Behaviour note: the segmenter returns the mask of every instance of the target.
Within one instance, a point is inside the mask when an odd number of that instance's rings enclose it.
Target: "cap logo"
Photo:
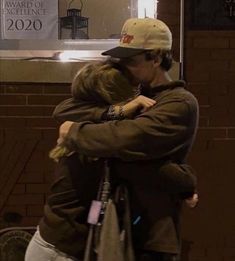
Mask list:
[[[123,34],[121,37],[120,42],[130,44],[131,42],[134,38],[134,36],[133,35]]]

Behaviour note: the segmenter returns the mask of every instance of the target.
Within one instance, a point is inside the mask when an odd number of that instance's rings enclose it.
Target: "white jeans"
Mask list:
[[[61,252],[57,249],[53,245],[46,242],[40,235],[39,231],[36,231],[29,244],[26,251],[25,257],[25,261],[78,261],[77,259],[69,256],[64,253]]]

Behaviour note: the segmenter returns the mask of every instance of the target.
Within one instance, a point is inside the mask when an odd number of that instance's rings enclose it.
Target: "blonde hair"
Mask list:
[[[115,68],[109,63],[93,63],[85,65],[82,69],[79,70],[72,83],[71,91],[74,98],[86,101],[101,103],[112,104],[118,103],[133,97],[136,91],[136,89],[128,80],[121,71]]]
[[[94,103],[111,104],[119,103],[129,99],[133,97],[136,93],[136,88],[130,84],[128,80],[121,71],[113,67],[112,63],[91,63],[86,65],[81,69],[79,71],[72,82],[71,91],[74,98],[77,99]],[[49,157],[58,162],[61,157],[68,156],[73,151],[64,144],[57,144],[49,153]],[[82,155],[79,155],[80,159],[83,160]]]

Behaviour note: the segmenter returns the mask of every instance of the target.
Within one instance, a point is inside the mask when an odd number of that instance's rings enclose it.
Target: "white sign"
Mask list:
[[[3,39],[58,39],[58,0],[1,0],[2,4],[1,9],[2,14],[1,29]]]

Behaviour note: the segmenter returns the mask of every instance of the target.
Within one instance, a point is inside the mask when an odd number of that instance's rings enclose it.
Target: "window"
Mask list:
[[[31,51],[31,52],[38,50],[53,50],[54,52],[60,50],[75,50],[80,52],[82,57],[91,55],[97,57],[101,51],[111,48],[117,45],[122,26],[125,20],[131,17],[156,17],[157,11],[157,0],[98,0],[59,0],[59,14],[58,20],[61,21],[61,18],[66,17],[69,9],[78,10],[81,17],[87,18],[87,24],[77,30],[75,39],[71,39],[71,29],[65,28],[60,28],[59,33],[60,39],[51,40],[47,39],[41,39],[37,40],[33,39],[15,39],[17,40],[0,39],[0,57],[2,57],[2,50],[18,50]],[[7,53],[11,56],[11,51]],[[48,52],[47,54],[44,56],[48,56]]]

